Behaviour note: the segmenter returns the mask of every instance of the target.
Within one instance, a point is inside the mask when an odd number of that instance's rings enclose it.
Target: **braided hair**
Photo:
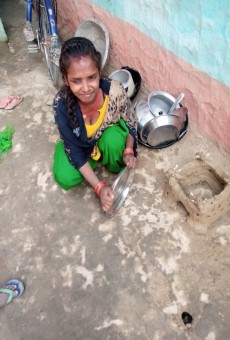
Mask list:
[[[62,75],[63,81],[67,77],[68,71],[71,61],[75,58],[85,56],[90,56],[94,62],[100,73],[101,72],[102,58],[101,53],[96,50],[93,43],[89,39],[82,37],[74,37],[67,40],[62,46],[59,64],[60,66],[60,71]],[[76,98],[68,86],[66,86],[66,90],[68,107],[68,113],[74,130],[78,125],[77,119],[74,108],[76,102]]]

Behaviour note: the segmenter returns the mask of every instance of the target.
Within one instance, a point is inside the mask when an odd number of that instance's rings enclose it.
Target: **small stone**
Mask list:
[[[10,46],[9,49],[10,52],[14,54],[15,52],[14,48]]]

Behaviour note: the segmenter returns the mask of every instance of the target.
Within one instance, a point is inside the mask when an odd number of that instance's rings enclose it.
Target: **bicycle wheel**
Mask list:
[[[50,30],[50,25],[44,0],[41,0],[40,3],[39,13],[40,15],[40,43],[42,51],[44,54],[46,62],[49,72],[52,81],[55,86],[59,85],[60,80],[59,61],[59,56],[61,48],[61,45],[58,37],[56,36],[52,36]]]

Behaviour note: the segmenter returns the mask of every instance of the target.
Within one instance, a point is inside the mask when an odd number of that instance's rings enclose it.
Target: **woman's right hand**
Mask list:
[[[111,187],[107,186],[105,186],[101,188],[99,195],[101,204],[103,211],[107,211],[111,208],[114,201],[114,196]]]

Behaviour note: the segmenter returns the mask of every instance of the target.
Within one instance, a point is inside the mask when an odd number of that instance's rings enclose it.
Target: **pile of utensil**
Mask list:
[[[135,111],[138,122],[138,137],[140,142],[144,145],[151,148],[164,148],[173,144],[182,138],[186,134],[188,123],[188,109],[180,104],[184,97],[184,93],[180,93],[176,99],[169,93],[162,91],[154,91],[149,94],[148,98],[137,103],[135,107]]]

